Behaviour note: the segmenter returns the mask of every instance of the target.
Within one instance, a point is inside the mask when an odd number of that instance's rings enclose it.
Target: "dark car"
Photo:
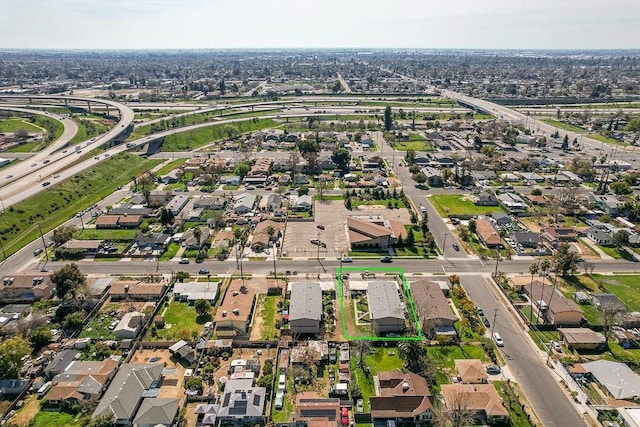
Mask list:
[[[384,257],[380,257],[380,262],[387,263],[391,263],[393,260],[391,256],[382,256]]]
[[[321,230],[325,230],[325,226],[320,224],[321,225],[317,225],[317,228]]]
[[[485,326],[486,327],[490,327],[490,323],[488,319],[486,317],[482,317],[482,321]]]
[[[458,244],[454,243],[453,245],[452,243],[452,247],[457,251],[461,250],[460,249]]]
[[[206,275],[210,274],[210,270],[209,269],[201,268],[203,269],[199,269],[198,274],[201,274]]]
[[[476,307],[477,312],[479,316],[484,316],[484,313],[482,308],[480,307]]]

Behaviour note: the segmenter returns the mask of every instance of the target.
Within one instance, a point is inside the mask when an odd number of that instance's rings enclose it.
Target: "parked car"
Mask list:
[[[558,352],[562,352],[562,349],[560,345],[557,341],[553,341],[553,339],[550,343],[554,350]]]
[[[496,375],[500,373],[501,371],[500,367],[499,367],[495,365],[487,365],[486,368],[486,372],[491,375]]]
[[[496,332],[494,333],[493,334],[493,339],[498,347],[503,347],[504,345],[504,343],[500,335]]]
[[[457,243],[453,243],[455,244],[452,244],[452,247],[455,249],[453,250],[459,251],[460,249],[458,244]]]
[[[42,248],[38,248],[33,251],[33,255],[34,257],[40,255],[43,251],[44,253],[44,249]]]
[[[384,257],[380,257],[380,262],[387,263],[391,263],[393,260],[391,256],[382,256]]]
[[[191,261],[187,258],[182,258],[179,260],[179,264],[189,264],[190,262]]]
[[[325,226],[321,224],[320,224],[316,226],[318,227],[317,228],[321,230],[325,230]]]
[[[487,318],[483,316],[482,319],[483,324],[484,324],[486,328],[490,327],[490,323],[488,319]]]
[[[285,374],[280,374],[279,377],[278,384],[278,388],[279,392],[281,389],[284,393],[284,391],[286,388],[286,378]]]
[[[341,419],[342,425],[348,425],[349,423],[348,411],[346,407],[342,407],[341,410]]]
[[[284,392],[285,391],[279,390],[276,393],[274,401],[274,405],[275,409],[280,410],[283,408]]]
[[[477,313],[480,316],[484,316],[484,313],[482,308],[480,307],[476,307]]]
[[[357,402],[356,406],[358,414],[359,413],[363,413],[364,411],[364,400],[362,399],[358,399]]]

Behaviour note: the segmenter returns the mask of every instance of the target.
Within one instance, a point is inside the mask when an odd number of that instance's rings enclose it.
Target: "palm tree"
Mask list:
[[[539,268],[542,272],[542,289],[543,291],[544,289],[546,276],[551,267],[551,264],[549,260],[545,258],[540,264]],[[538,316],[536,317],[540,318],[541,313],[540,306],[538,309]],[[541,295],[541,299],[544,292],[542,291]]]
[[[530,324],[532,324],[533,308],[533,300],[532,296],[533,292],[533,281],[534,275],[538,274],[539,268],[539,267],[538,263],[532,263],[529,268],[529,272],[531,273],[530,292],[529,298],[530,300]]]
[[[416,373],[421,372],[426,358],[426,350],[423,344],[417,341],[403,341],[398,344],[398,354],[410,371]]]
[[[356,353],[357,365],[363,372],[367,373],[365,362],[365,356],[371,353],[372,347],[370,341],[363,340],[355,341],[354,345]]]
[[[553,271],[555,274],[555,279],[553,285],[553,289],[550,298],[549,297],[548,308],[549,306],[550,308],[553,297],[556,292],[558,280],[558,272],[560,268],[557,261],[556,261],[553,266]]]
[[[193,233],[195,240],[196,238],[197,246],[200,247],[202,232],[201,228],[199,226],[195,226],[193,229]]]

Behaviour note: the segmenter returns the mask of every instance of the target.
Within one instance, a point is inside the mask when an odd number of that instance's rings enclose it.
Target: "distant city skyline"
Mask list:
[[[27,49],[149,49],[300,48],[519,49],[637,49],[640,38],[640,0],[611,0],[605,3],[593,0],[540,0],[526,4],[512,0],[460,0],[453,2],[431,2],[408,0],[387,1],[335,0],[240,0],[233,2],[214,0],[25,0],[18,1],[0,0],[0,48]]]

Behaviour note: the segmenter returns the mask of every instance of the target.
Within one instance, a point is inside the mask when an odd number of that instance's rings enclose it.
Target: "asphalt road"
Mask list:
[[[483,309],[485,315],[491,322],[491,329],[500,334],[504,342],[504,346],[500,350],[504,356],[510,371],[524,392],[539,418],[545,427],[554,426],[576,426],[585,425],[584,421],[567,397],[554,377],[546,368],[520,324],[514,316],[517,316],[502,298],[498,296],[498,291],[480,276],[461,276],[461,282],[470,298]]]

